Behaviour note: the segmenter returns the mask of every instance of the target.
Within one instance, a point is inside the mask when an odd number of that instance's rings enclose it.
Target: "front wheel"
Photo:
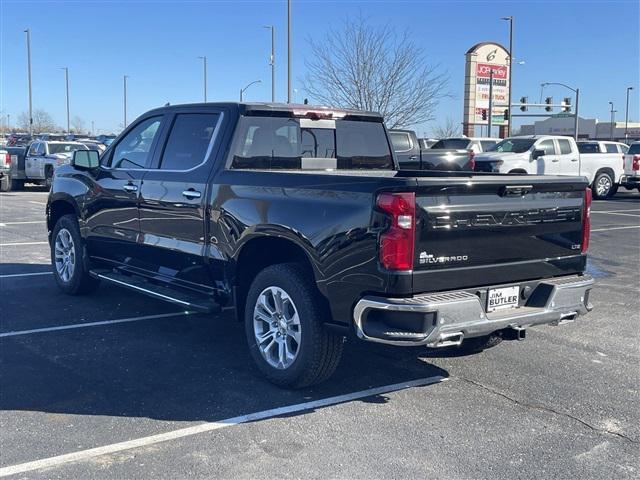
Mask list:
[[[51,190],[53,182],[53,176],[54,176],[53,172],[53,168],[49,167],[46,167],[45,171],[45,175],[44,186],[49,190]]]
[[[257,275],[248,292],[245,310],[245,329],[251,356],[259,369],[273,384],[293,388],[300,388],[319,383],[330,377],[338,366],[343,350],[343,338],[325,329],[323,324],[327,314],[313,283],[313,278],[301,264],[288,263],[275,265],[266,268]]]
[[[602,172],[597,175],[592,185],[593,198],[598,199],[605,199],[612,195],[613,191],[613,181],[610,175],[606,172]]]
[[[96,289],[100,281],[90,276],[84,257],[84,245],[76,218],[72,215],[63,215],[56,223],[52,232],[51,251],[51,259],[55,281],[63,292],[73,295],[88,293]]]

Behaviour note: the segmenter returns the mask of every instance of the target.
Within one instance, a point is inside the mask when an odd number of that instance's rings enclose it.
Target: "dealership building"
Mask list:
[[[612,138],[619,141],[625,141],[625,122],[614,122],[612,132],[612,126],[611,122],[600,122],[596,119],[590,119],[579,117],[578,135],[580,139],[605,140],[609,140]],[[575,119],[571,116],[564,116],[558,115],[527,125],[523,125],[513,134],[522,135],[562,135],[573,136]],[[640,123],[636,122],[629,122],[627,129],[627,140],[640,140]]]

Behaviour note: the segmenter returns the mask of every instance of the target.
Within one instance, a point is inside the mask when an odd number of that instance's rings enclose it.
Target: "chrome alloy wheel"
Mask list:
[[[282,289],[273,285],[263,290],[256,301],[253,317],[254,335],[260,352],[269,365],[277,369],[286,369],[294,363],[300,349],[301,329],[299,315],[291,297]]]
[[[63,228],[58,231],[54,245],[56,273],[64,283],[68,283],[73,276],[75,268],[76,258],[75,246],[70,232],[67,229]]]
[[[608,194],[612,187],[611,179],[606,175],[602,175],[598,180],[596,187],[596,191],[599,196],[604,196]]]

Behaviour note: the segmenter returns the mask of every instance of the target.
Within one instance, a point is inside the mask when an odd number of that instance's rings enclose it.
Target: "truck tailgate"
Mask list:
[[[537,279],[582,272],[585,266],[585,257],[581,251],[584,195],[587,184],[580,178],[491,176],[472,180],[457,179],[449,185],[436,187],[419,178],[416,194],[416,233],[414,259],[413,292],[423,292],[472,287]]]

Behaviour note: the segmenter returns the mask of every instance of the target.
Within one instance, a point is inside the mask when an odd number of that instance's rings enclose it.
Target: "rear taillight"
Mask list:
[[[475,170],[476,163],[475,158],[475,153],[474,151],[470,151],[469,156],[469,166],[470,170]]]
[[[640,170],[640,155],[634,155],[632,159],[632,169],[633,171],[637,171]]]
[[[377,207],[391,216],[391,226],[380,237],[380,261],[383,267],[389,270],[411,270],[413,266],[415,234],[415,193],[383,193],[377,196]]]
[[[589,247],[590,235],[590,213],[592,198],[592,191],[589,187],[585,189],[584,197],[583,214],[582,218],[583,222],[582,231],[582,235],[581,252],[586,253]]]
[[[0,164],[7,166],[11,165],[11,155],[7,153],[4,152],[0,152]]]

